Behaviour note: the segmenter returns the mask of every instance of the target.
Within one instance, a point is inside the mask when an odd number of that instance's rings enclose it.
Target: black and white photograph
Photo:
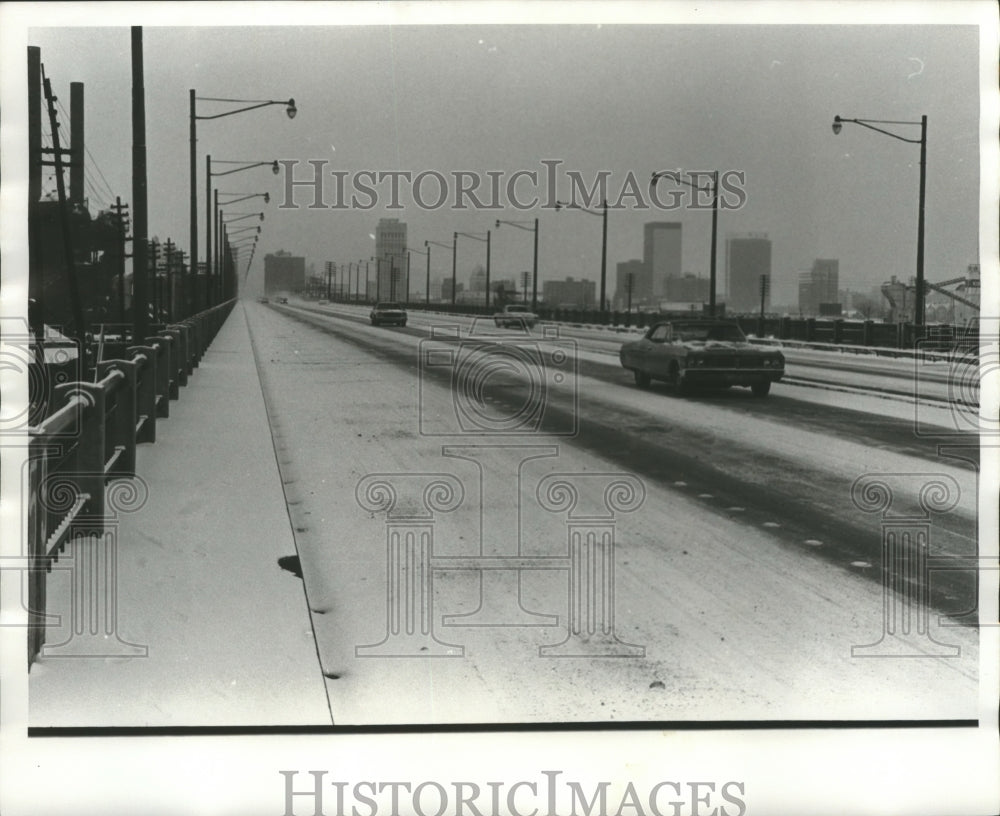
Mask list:
[[[548,816],[995,812],[1000,798],[997,499],[1000,482],[1000,338],[998,17],[990,2],[464,2],[1,4],[0,449],[1,453],[0,804],[9,814],[130,813]]]

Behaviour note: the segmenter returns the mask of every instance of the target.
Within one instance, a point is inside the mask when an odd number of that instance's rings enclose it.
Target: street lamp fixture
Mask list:
[[[532,231],[534,235],[533,264],[532,305],[532,311],[537,310],[537,291],[538,251],[538,230],[539,220],[535,218],[532,227],[526,225],[533,223],[529,221],[512,221],[496,219],[496,227],[498,230],[503,223],[523,230]]]
[[[190,163],[190,268],[196,276],[198,267],[197,201],[196,197],[197,181],[197,121],[218,119],[273,105],[284,105],[286,114],[289,119],[294,119],[297,113],[294,97],[287,100],[255,100],[201,97],[197,97],[195,89],[189,89],[189,141]],[[198,115],[196,104],[200,102],[242,106],[213,114]],[[271,169],[276,175],[279,171],[276,160]],[[210,238],[206,235],[206,246],[211,246]],[[206,208],[208,205],[209,194],[206,198]]]
[[[920,121],[876,120],[851,118],[845,118],[835,115],[832,125],[834,135],[840,134],[844,123],[853,123],[903,142],[920,145],[920,158],[918,220],[915,309],[914,320],[915,326],[922,327],[925,321],[924,247],[924,236],[926,170],[927,116],[923,115]],[[876,125],[909,126],[919,126],[921,130],[919,139],[905,137]]]
[[[602,211],[600,212],[583,207],[574,203],[556,202],[555,208],[557,212],[564,208],[576,209],[589,214],[602,217],[602,256],[600,280],[600,302],[599,309],[602,316],[607,312],[606,295],[606,272],[607,250],[607,224],[608,206],[606,198],[602,203]]]
[[[650,191],[652,192],[660,178],[668,178],[676,183],[685,185],[699,192],[710,193],[712,198],[712,222],[710,255],[709,308],[709,317],[714,318],[716,314],[717,264],[718,201],[719,174],[717,170],[712,172],[712,178],[710,187],[704,187],[681,177],[680,171],[669,170],[653,172],[650,183]]]

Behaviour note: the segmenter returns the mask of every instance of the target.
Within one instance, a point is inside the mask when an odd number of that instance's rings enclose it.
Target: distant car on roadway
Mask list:
[[[376,326],[387,324],[395,324],[401,326],[405,326],[407,321],[407,313],[405,309],[401,304],[394,302],[384,302],[382,303],[376,303],[372,309],[370,315],[371,325]]]
[[[538,316],[530,310],[527,306],[519,304],[509,304],[504,307],[502,311],[494,315],[494,322],[496,327],[522,327],[530,329],[538,322]]]
[[[268,297],[264,296],[258,298],[258,302],[262,304],[266,304],[270,302],[269,301]]]
[[[289,302],[287,297],[279,297],[278,302],[278,303],[284,305],[289,303],[287,302]]]
[[[641,339],[623,344],[619,353],[621,365],[633,373],[637,385],[646,389],[654,379],[672,384],[682,393],[693,386],[726,387],[734,385],[750,387],[755,396],[762,397],[768,394],[772,382],[780,381],[784,372],[784,357],[780,351],[750,344],[738,324],[732,321],[687,319],[654,323]]]
[[[328,305],[328,300],[324,299],[321,299],[317,301],[317,305]]]

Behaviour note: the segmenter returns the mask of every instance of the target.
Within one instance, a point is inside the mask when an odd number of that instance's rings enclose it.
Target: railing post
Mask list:
[[[128,350],[132,360],[137,363],[136,422],[137,430],[136,443],[156,443],[157,391],[157,372],[156,349],[151,346],[131,346]]]
[[[105,396],[104,389],[92,383],[76,382],[56,385],[57,404],[61,407],[75,396],[81,396],[83,403],[79,407],[78,436],[65,471],[80,493],[90,495],[84,510],[87,516],[101,517],[104,513],[105,463]]]
[[[117,359],[98,363],[98,377],[103,380],[110,372],[121,372],[124,378],[115,391],[116,406],[108,426],[110,433],[110,439],[106,440],[109,446],[121,446],[122,452],[108,473],[108,477],[134,478],[136,474],[136,436],[137,410],[137,379],[138,362]]]
[[[156,408],[157,416],[163,418],[169,418],[169,397],[171,376],[170,361],[170,342],[168,338],[156,336],[146,337],[146,343],[155,349],[156,363]]]
[[[177,339],[177,366],[178,382],[179,386],[186,386],[188,379],[189,339],[189,330],[187,326],[183,324],[171,324],[167,328]]]
[[[835,344],[839,344],[843,343],[844,323],[844,319],[836,319],[834,322],[834,334],[833,341]]]
[[[44,548],[49,537],[49,513],[43,502],[39,499],[41,486],[46,482],[48,471],[48,455],[44,447],[46,440],[33,437],[29,443],[28,478],[29,505],[27,534],[28,538],[27,548],[29,561],[28,578],[28,660],[29,666],[44,645],[46,625],[46,578],[50,563]]]
[[[864,320],[863,326],[862,345],[867,346],[872,346],[873,330],[873,321],[869,320]]]
[[[180,334],[175,328],[169,327],[159,331],[156,335],[166,340],[169,345],[169,370],[170,374],[169,391],[169,399],[174,400],[179,399],[180,378],[184,368],[180,344]]]

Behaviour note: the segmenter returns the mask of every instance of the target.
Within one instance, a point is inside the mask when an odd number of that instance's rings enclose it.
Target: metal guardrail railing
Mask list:
[[[155,334],[139,339],[130,336],[131,325],[105,325],[100,328],[100,341],[84,350],[78,370],[82,379],[54,385],[46,396],[50,399],[48,414],[36,425],[29,428],[28,491],[28,606],[29,610],[28,657],[29,668],[46,642],[46,578],[60,554],[82,525],[91,534],[105,525],[107,483],[112,480],[136,478],[136,445],[156,442],[157,420],[169,417],[169,401],[175,400],[236,302],[230,301],[193,316],[180,323],[153,327]],[[35,382],[50,382],[44,370]]]

